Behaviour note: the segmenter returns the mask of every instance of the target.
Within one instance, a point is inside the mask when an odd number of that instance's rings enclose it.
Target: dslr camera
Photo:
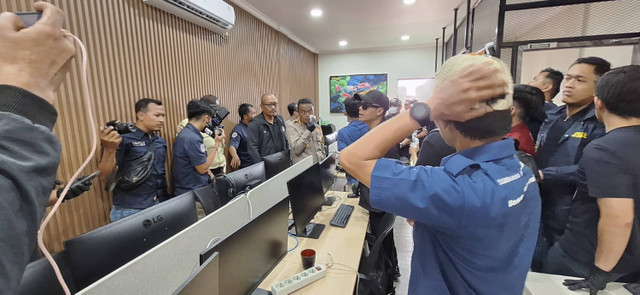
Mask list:
[[[212,137],[215,137],[214,132],[217,132],[219,136],[222,134],[222,130],[224,127],[222,123],[225,118],[229,115],[229,111],[222,106],[214,103],[211,107],[213,111],[212,121],[205,126],[204,133],[205,133]]]
[[[137,129],[134,123],[123,123],[118,120],[111,120],[106,123],[107,128],[108,127],[113,127],[115,131],[116,131],[120,134],[124,134],[128,133],[135,132]]]

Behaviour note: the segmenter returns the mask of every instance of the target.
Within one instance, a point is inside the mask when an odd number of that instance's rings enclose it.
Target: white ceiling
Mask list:
[[[417,0],[411,5],[404,4],[402,0],[241,0],[230,0],[238,5],[289,36],[290,38],[317,53],[331,53],[378,50],[396,48],[435,46],[435,38],[442,37],[442,27],[447,26],[446,39],[452,33],[453,9],[459,6],[458,21],[466,14],[466,0]],[[324,12],[321,17],[315,18],[310,15],[310,10],[318,7]],[[344,47],[338,45],[339,40],[346,40],[349,44]],[[401,40],[401,35],[409,35],[410,39],[406,41]]]

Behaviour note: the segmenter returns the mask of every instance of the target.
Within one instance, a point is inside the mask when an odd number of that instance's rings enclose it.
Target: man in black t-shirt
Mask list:
[[[605,124],[607,134],[603,137],[595,140],[586,147],[579,165],[580,184],[575,197],[564,236],[551,249],[543,267],[545,272],[574,276],[586,277],[586,280],[566,280],[564,284],[572,290],[587,288],[593,294],[606,287],[606,283],[627,274],[640,272],[640,182],[640,155],[637,150],[640,145],[640,83],[640,66],[634,65],[614,69],[600,78],[596,89],[595,108],[597,118]]]

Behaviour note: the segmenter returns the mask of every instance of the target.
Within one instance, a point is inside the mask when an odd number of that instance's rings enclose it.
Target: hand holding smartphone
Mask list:
[[[29,27],[33,25],[42,17],[42,13],[38,12],[19,12],[15,14],[18,15],[25,25],[25,27]]]

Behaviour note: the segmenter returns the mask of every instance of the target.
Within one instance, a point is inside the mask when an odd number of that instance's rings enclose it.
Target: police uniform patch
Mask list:
[[[206,149],[204,144],[201,144],[200,147],[200,151],[203,153],[205,153]]]
[[[238,133],[236,132],[234,132],[231,134],[231,138],[234,138],[238,136]]]
[[[587,133],[583,132],[576,132],[570,137],[579,138],[587,138]]]
[[[146,146],[146,142],[142,141],[138,141],[136,142],[132,142],[133,147],[134,146],[138,146],[138,147],[142,146]]]

